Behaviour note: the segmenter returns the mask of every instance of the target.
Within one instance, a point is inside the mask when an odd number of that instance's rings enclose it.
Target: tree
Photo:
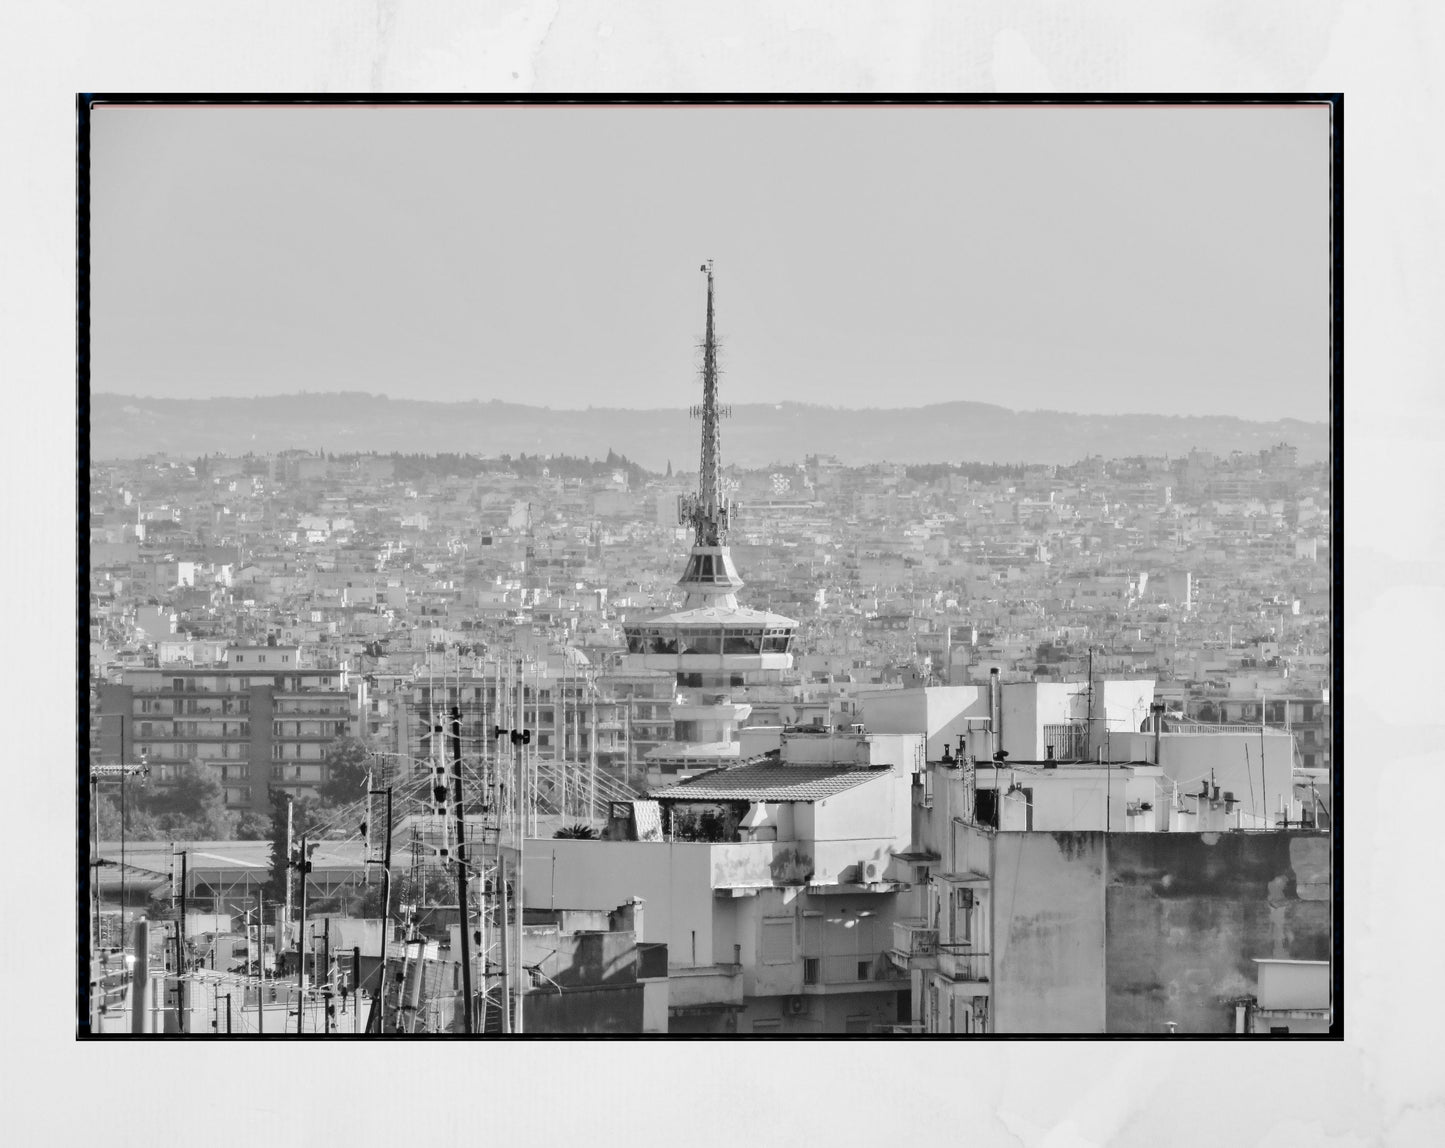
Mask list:
[[[270,838],[272,826],[270,815],[253,810],[245,810],[239,814],[235,830],[237,840],[263,840]]]
[[[367,775],[376,767],[365,744],[354,737],[341,737],[329,744],[323,756],[326,780],[318,791],[320,801],[325,806],[345,805],[364,798],[367,788]],[[377,784],[383,779],[375,779]]]
[[[284,902],[286,897],[289,858],[287,852],[287,829],[288,793],[283,789],[272,787],[267,790],[271,808],[270,820],[271,824],[268,880],[264,888],[265,899],[272,902]],[[292,834],[295,846],[299,848],[300,837],[315,823],[307,801],[297,798],[292,803]]]
[[[141,804],[141,788],[136,779],[130,779],[125,786],[125,836],[132,840],[157,840],[162,836],[155,819]],[[121,802],[121,786],[117,784],[103,789],[97,786],[95,799],[97,834],[99,840],[110,842],[119,841],[122,835]]]
[[[584,839],[591,840],[597,837],[596,831],[592,827],[582,823],[578,823],[560,828],[554,834],[554,839]]]
[[[162,835],[177,840],[224,840],[233,838],[236,826],[236,815],[226,808],[223,790],[212,769],[191,763],[180,765],[176,781],[162,788],[152,788],[146,803],[147,810],[155,817]]]

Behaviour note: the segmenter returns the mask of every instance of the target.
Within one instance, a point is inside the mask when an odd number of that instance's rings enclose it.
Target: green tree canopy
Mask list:
[[[367,793],[367,773],[380,770],[383,759],[373,759],[363,741],[349,736],[336,739],[328,746],[323,757],[325,766],[326,780],[318,791],[320,802],[327,807],[349,804],[363,799]],[[386,780],[378,773],[373,782],[379,786]]]
[[[288,874],[287,831],[288,794],[284,789],[272,787],[267,791],[271,809],[270,820],[270,835],[269,874],[264,893],[266,900],[279,903],[285,900]],[[299,847],[300,838],[315,825],[316,819],[307,800],[297,798],[292,803],[292,842]]]
[[[190,763],[179,766],[177,780],[162,787],[151,787],[146,809],[155,817],[162,836],[177,840],[226,840],[234,837],[237,816],[226,808],[223,789],[213,767]]]
[[[136,840],[225,840],[235,837],[237,816],[225,806],[223,790],[213,768],[192,763],[179,766],[176,780],[162,784],[130,779],[124,788],[126,837]],[[121,832],[120,785],[105,786],[96,794],[97,835],[103,840],[118,840]]]

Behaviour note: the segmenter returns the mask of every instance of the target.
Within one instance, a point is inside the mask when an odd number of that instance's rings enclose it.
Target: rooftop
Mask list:
[[[892,766],[865,768],[832,765],[818,766],[785,766],[773,763],[761,763],[729,769],[722,769],[699,775],[672,787],[651,792],[654,800],[698,801],[801,802],[821,800],[891,773]]]
[[[749,625],[776,628],[796,627],[798,623],[794,620],[774,613],[743,607],[728,607],[706,606],[643,619],[638,624],[643,626],[682,625],[710,625],[714,624]]]

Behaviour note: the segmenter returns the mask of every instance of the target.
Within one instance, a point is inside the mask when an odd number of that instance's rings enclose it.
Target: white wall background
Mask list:
[[[9,487],[40,495],[8,500],[3,565],[28,596],[24,638],[52,636],[76,602],[64,556],[74,552],[74,92],[99,91],[756,90],[919,91],[1345,91],[1347,104],[1348,389],[1342,397],[1349,459],[1346,628],[1351,681],[1342,699],[1367,772],[1349,791],[1345,937],[1347,1042],[1298,1045],[1020,1043],[990,1047],[987,1056],[894,1047],[889,1063],[910,1087],[803,1101],[807,1088],[856,1071],[856,1047],[811,1045],[788,1072],[742,1044],[712,1044],[686,1089],[666,1088],[684,1045],[521,1044],[481,1073],[475,1055],[343,1045],[322,1058],[301,1045],[197,1048],[76,1046],[68,1019],[75,981],[63,951],[74,927],[71,871],[63,858],[26,891],[55,944],[5,956],[6,981],[29,986],[12,1004],[14,1028],[29,1034],[6,1053],[14,1078],[7,1117],[18,1142],[78,1142],[106,1114],[135,1122],[106,1125],[115,1144],[176,1142],[178,1128],[218,1121],[266,1143],[375,1139],[415,1132],[416,1104],[376,1098],[375,1069],[383,1063],[397,1094],[492,1078],[517,1101],[486,1114],[490,1135],[529,1135],[543,1105],[553,1128],[616,1110],[639,1081],[648,1079],[647,1125],[686,1116],[694,1144],[735,1142],[736,1120],[694,1118],[745,1097],[739,1112],[767,1112],[774,1139],[844,1133],[839,1142],[873,1143],[906,1121],[929,1135],[1011,1145],[1148,1145],[1166,1128],[1174,1145],[1421,1144],[1445,1140],[1445,1085],[1427,1044],[1445,1020],[1433,973],[1441,926],[1413,911],[1441,857],[1438,834],[1396,832],[1398,804],[1424,792],[1438,774],[1445,716],[1419,655],[1445,639],[1442,357],[1442,229],[1445,9],[1426,0],[1208,1],[1182,6],[1123,0],[1084,7],[1032,2],[766,3],[486,2],[134,3],[71,2],[0,7],[0,156],[7,268],[0,280],[0,370],[9,403],[0,431]],[[9,843],[16,856],[44,856],[72,840],[73,780],[67,768],[18,770],[11,805],[43,813],[11,819]],[[41,639],[25,673],[31,681],[73,681],[69,644]],[[284,1083],[218,1099],[213,1071],[240,1059]],[[479,1108],[427,1106],[434,1133],[476,1130]],[[45,728],[73,730],[74,693],[42,691]],[[133,1102],[159,1079],[178,1084],[153,1115]],[[1187,1107],[1204,1079],[1229,1102]],[[37,554],[61,576],[34,578]],[[304,1063],[310,1091],[290,1087]]]

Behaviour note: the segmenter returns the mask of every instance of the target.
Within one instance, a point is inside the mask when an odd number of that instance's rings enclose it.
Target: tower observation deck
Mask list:
[[[679,584],[685,595],[681,609],[625,627],[629,670],[669,670],[676,675],[678,703],[672,707],[676,741],[659,746],[648,755],[649,774],[675,775],[737,761],[736,731],[752,713],[749,704],[734,704],[729,692],[759,679],[759,671],[773,671],[769,678],[793,667],[792,644],[798,623],[791,618],[738,605],[737,591],[743,585],[727,543],[733,507],[723,495],[720,422],[726,411],[719,406],[714,274],[711,260],[700,268],[707,276],[706,328],[703,349],[703,402],[693,410],[702,423],[698,492],[679,498],[679,522],[693,528],[693,543]]]

